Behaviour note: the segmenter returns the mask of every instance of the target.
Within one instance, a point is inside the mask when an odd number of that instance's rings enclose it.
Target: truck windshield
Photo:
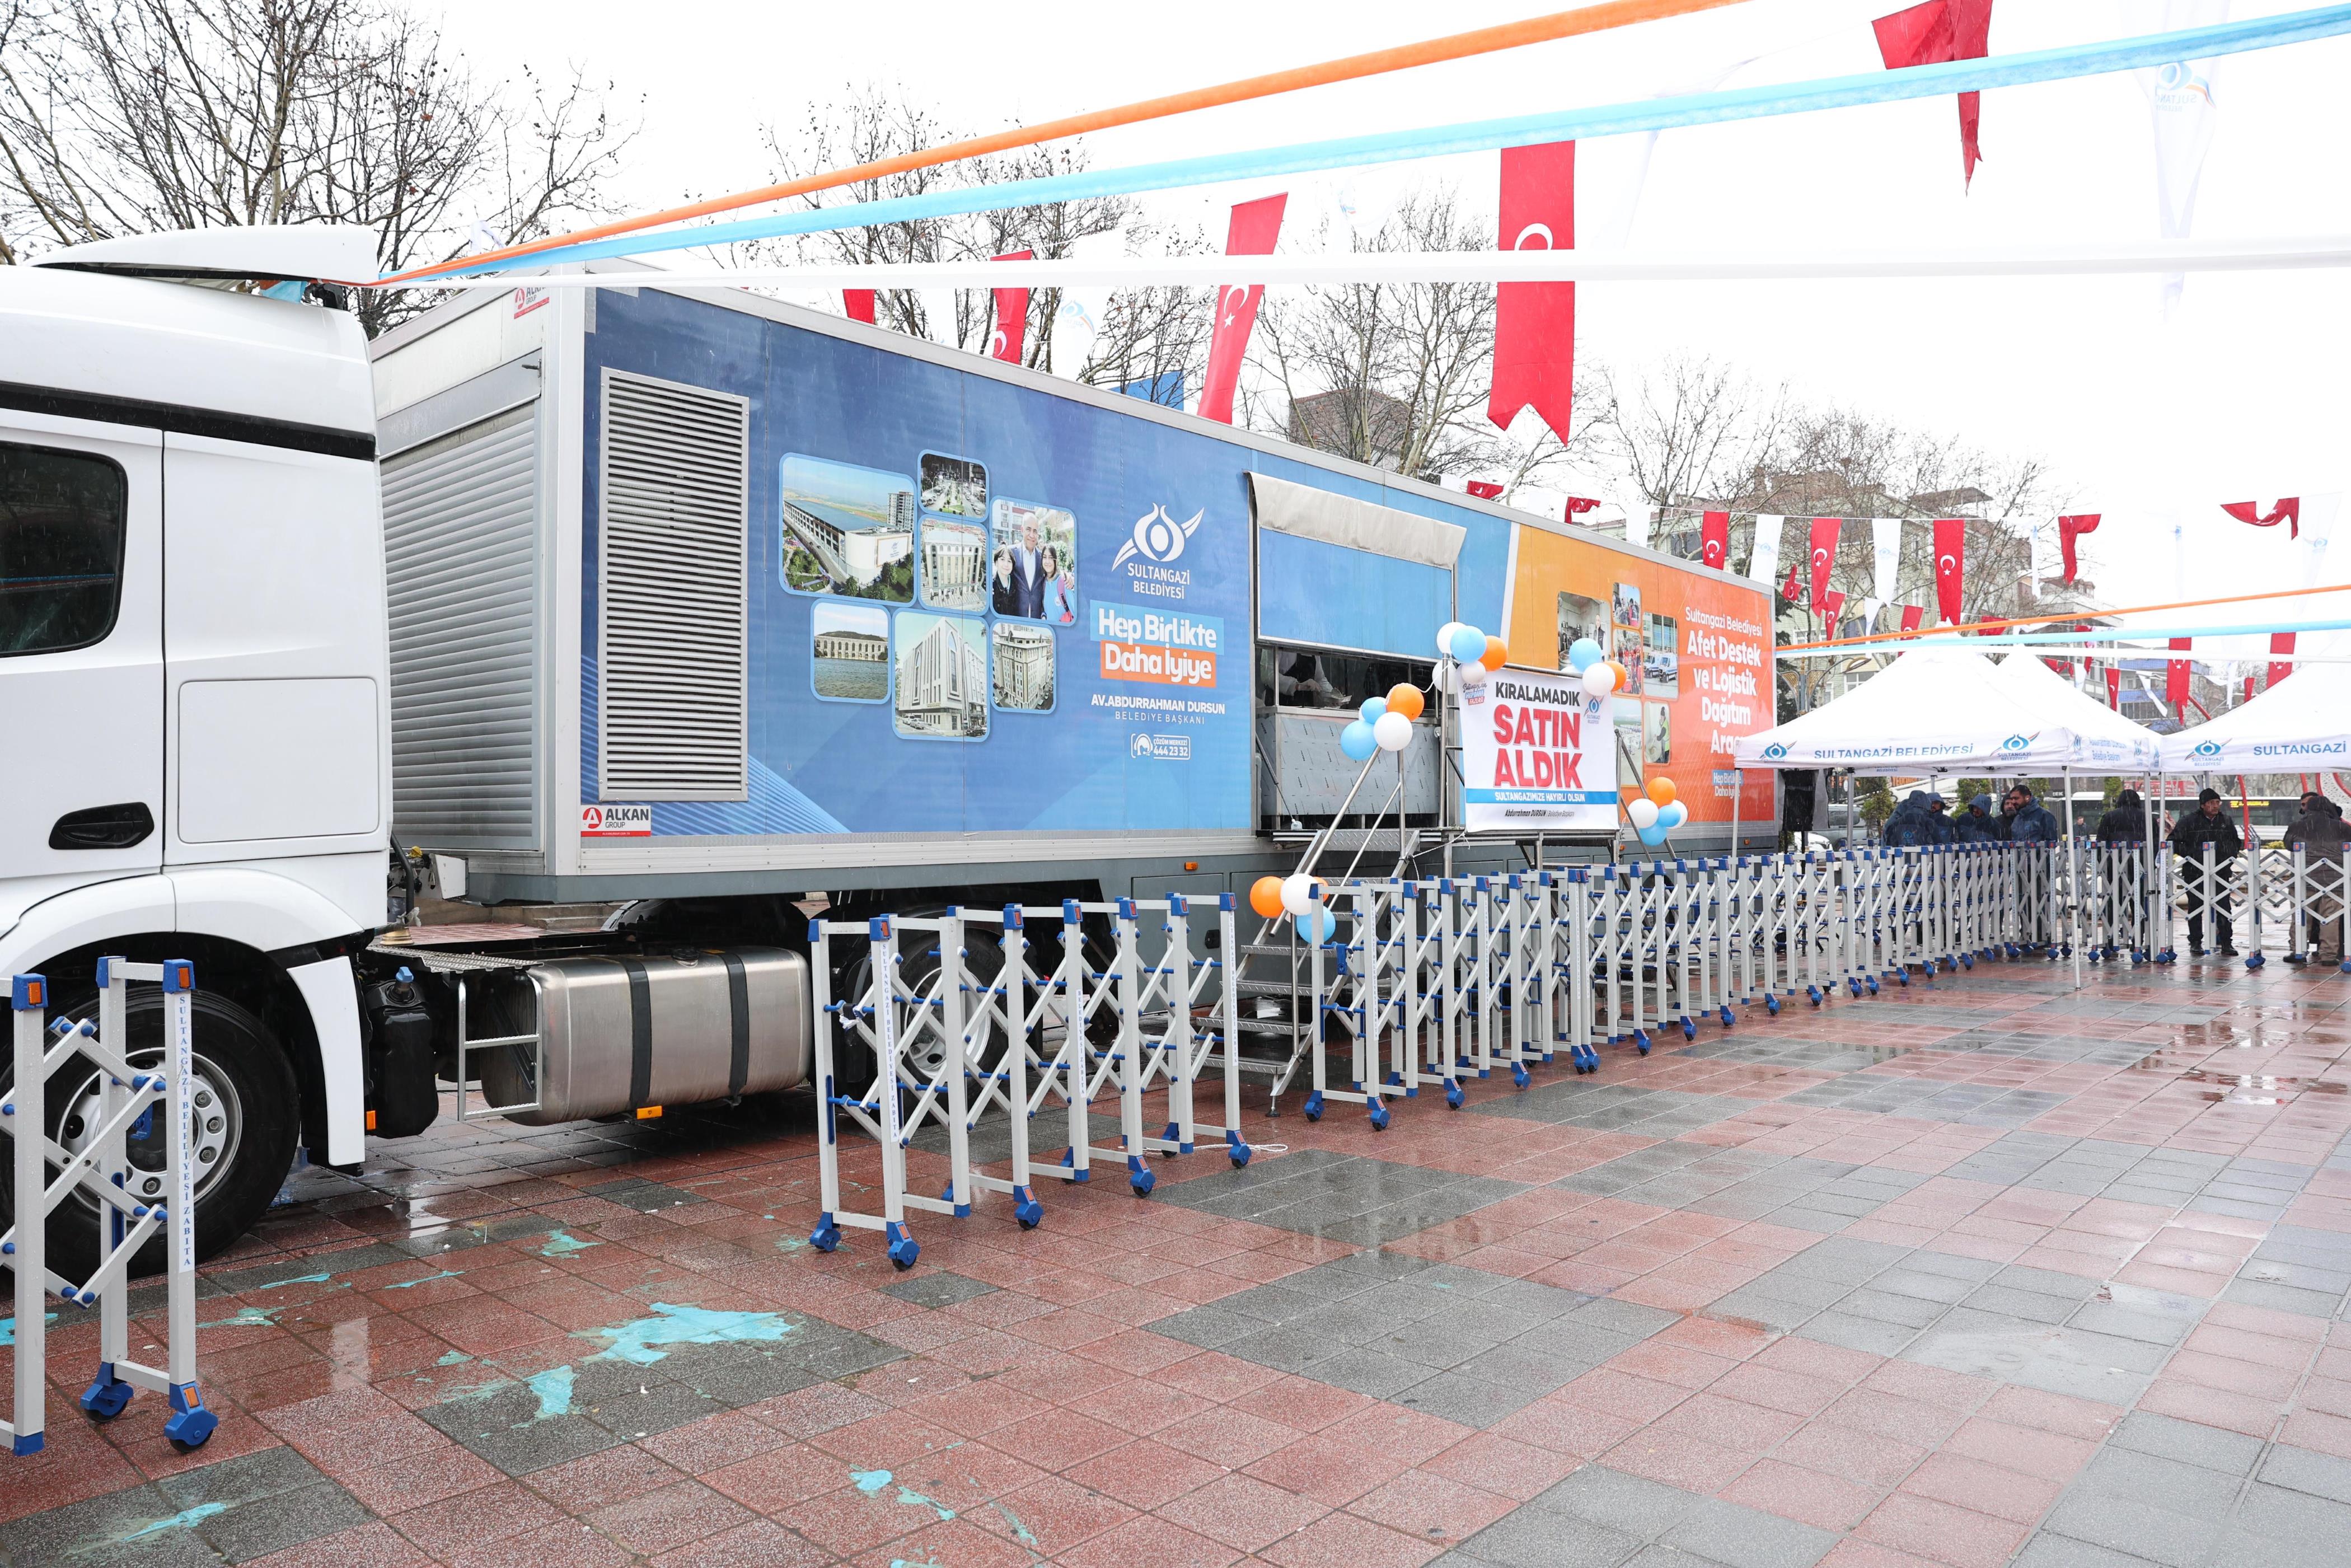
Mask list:
[[[78,648],[101,642],[113,628],[119,602],[127,507],[127,481],[121,469],[110,461],[85,454],[0,443],[0,657]]]

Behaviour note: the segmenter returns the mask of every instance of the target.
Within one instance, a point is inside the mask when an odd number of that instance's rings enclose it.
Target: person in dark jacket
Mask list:
[[[2113,844],[2137,844],[2146,841],[2147,821],[2143,800],[2137,790],[2126,788],[2119,792],[2098,823],[2095,835],[2097,842]]]
[[[2232,861],[2243,851],[2243,842],[2217,790],[2208,788],[2199,792],[2197,809],[2182,817],[2169,835],[2182,884],[2189,894],[2189,933],[2191,956],[2203,956],[2203,915],[2209,904],[2213,916],[2214,933],[2221,956],[2235,956],[2229,883]],[[2206,845],[2210,847],[2212,868],[2208,889],[2205,863]]]
[[[2346,841],[2351,837],[2339,805],[2317,790],[2303,795],[2300,812],[2287,828],[2282,841],[2287,849],[2302,851],[2305,879],[2304,935],[2308,955],[2323,963],[2336,964],[2343,958],[2344,869]],[[2302,956],[2289,953],[2288,961],[2295,961]]]
[[[1926,805],[1927,796],[1924,790],[1914,790],[1902,800],[1888,817],[1881,831],[1881,844],[1890,848],[1918,847],[1930,841]]]
[[[1948,815],[1949,802],[1938,793],[1928,795],[1926,802],[1928,842],[1933,845],[1948,845],[1955,842],[1955,832]]]
[[[1992,797],[1988,794],[1980,794],[1973,798],[1968,808],[1952,825],[1956,842],[1967,844],[1994,841],[1994,816]]]
[[[2056,818],[2045,808],[2040,805],[2031,789],[2021,784],[2012,788],[2004,798],[2001,822],[1995,836],[2005,841],[2024,842],[2057,842],[2062,836]]]

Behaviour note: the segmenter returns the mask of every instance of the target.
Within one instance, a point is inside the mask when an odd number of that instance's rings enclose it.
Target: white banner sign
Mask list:
[[[1462,694],[1465,823],[1469,831],[1522,834],[1560,831],[1613,831],[1618,826],[1616,751],[1612,714],[1614,698],[1591,698],[1573,673],[1540,672],[1507,665],[1484,684]]]

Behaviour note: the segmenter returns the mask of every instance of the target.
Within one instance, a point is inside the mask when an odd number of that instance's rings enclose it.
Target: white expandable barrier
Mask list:
[[[99,1310],[99,1350],[96,1378],[79,1397],[80,1409],[98,1421],[112,1420],[141,1388],[163,1395],[170,1407],[164,1435],[183,1451],[204,1445],[218,1423],[198,1388],[195,1357],[194,1197],[192,1013],[193,967],[186,959],[143,965],[104,956],[98,961],[99,1015],[96,1022],[58,1020],[56,1043],[47,1044],[47,983],[41,975],[18,975],[11,982],[14,1041],[12,1088],[0,1105],[0,1129],[13,1137],[13,1225],[0,1235],[0,1249],[15,1277],[15,1345],[10,1418],[0,1425],[16,1455],[38,1452],[45,1444],[47,1295]],[[129,1358],[129,1270],[141,1246],[160,1233],[165,1239],[167,1321],[162,1369]],[[96,1070],[97,1110],[77,1152],[48,1137],[46,1093],[49,1075],[78,1056]],[[46,1266],[48,1216],[77,1197],[95,1206],[99,1265],[84,1281],[66,1280]],[[128,984],[134,981],[162,986],[164,1037],[158,1062],[133,1066],[126,1020]],[[133,1192],[130,1142],[148,1138],[160,1113],[164,1166],[161,1195]]]

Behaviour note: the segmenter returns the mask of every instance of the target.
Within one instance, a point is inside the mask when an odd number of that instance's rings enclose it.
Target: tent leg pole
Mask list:
[[[2062,774],[2061,784],[2065,795],[2065,831],[2068,871],[2067,889],[2074,977],[2077,990],[2083,983],[2080,881],[2080,860],[2074,830],[2074,813],[2071,775],[2069,769]]]

